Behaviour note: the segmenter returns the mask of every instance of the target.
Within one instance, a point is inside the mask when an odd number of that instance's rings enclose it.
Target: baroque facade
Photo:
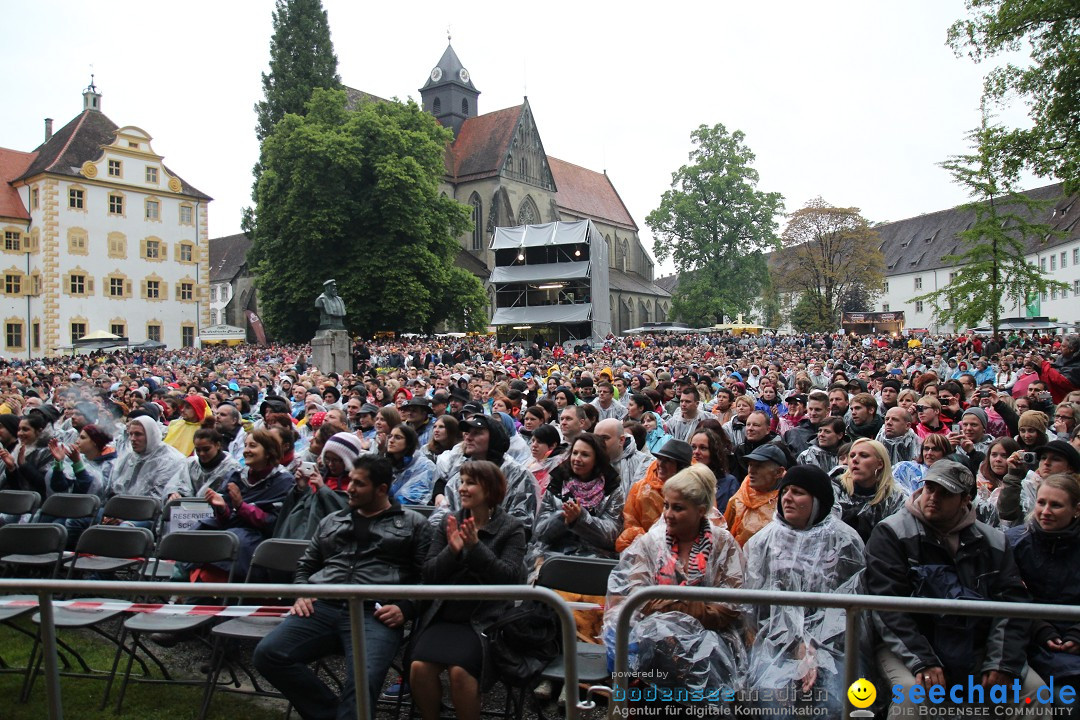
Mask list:
[[[171,347],[194,346],[200,327],[208,323],[207,205],[211,199],[170,170],[152,148],[150,134],[135,126],[117,126],[101,111],[101,96],[92,83],[83,93],[83,111],[54,134],[51,119],[46,120],[45,141],[31,153],[0,148],[0,224],[3,234],[0,305],[4,355],[36,358],[59,350],[90,333],[104,331],[136,341],[155,340]]]

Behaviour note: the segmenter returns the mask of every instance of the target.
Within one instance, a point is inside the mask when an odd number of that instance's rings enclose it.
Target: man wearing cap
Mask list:
[[[621,421],[626,415],[628,411],[626,406],[614,400],[614,386],[608,382],[601,382],[597,387],[597,397],[591,401],[592,405],[597,408],[600,420],[613,419]]]
[[[1025,602],[1030,600],[1003,532],[977,520],[973,503],[977,483],[969,468],[950,460],[939,460],[930,467],[920,488],[907,499],[905,507],[874,526],[866,547],[866,590],[869,595]],[[928,690],[935,685],[964,685],[982,686],[987,700],[992,685],[1011,685],[1016,678],[1022,678],[1021,696],[1028,696],[1043,684],[1035,673],[1025,670],[1030,621],[1004,617],[980,618],[896,612],[874,612],[873,620],[883,642],[875,654],[890,687],[904,687],[905,703],[892,705],[890,716],[914,714],[909,690],[917,684]]]
[[[455,384],[449,388],[448,412],[456,418],[460,420],[463,406],[467,403],[471,401],[471,394],[467,389]]]
[[[770,430],[770,419],[764,411],[754,409],[747,417],[743,426],[743,442],[735,447],[731,471],[739,481],[746,477],[748,466],[746,458],[752,451],[766,444],[772,444],[778,446],[788,459],[786,464],[791,465],[794,461],[794,457],[785,442],[775,433]]]
[[[509,456],[510,439],[500,418],[488,416],[479,411],[462,422],[463,440],[461,444],[449,451],[447,464],[439,463],[434,477],[433,504],[441,508],[430,516],[432,524],[437,528],[446,512],[457,512],[461,506],[458,489],[462,464],[467,461],[488,460],[500,467],[507,481],[507,492],[502,504],[504,511],[521,519],[530,535],[539,509],[539,488],[532,473]]]
[[[1008,471],[1004,477],[998,498],[998,512],[1002,521],[1018,523],[1034,509],[1037,492],[1042,480],[1055,474],[1064,473],[1080,476],[1080,452],[1071,443],[1060,440],[1053,440],[1036,449],[1038,464],[1035,472],[1031,472],[1023,459],[1023,452],[1015,452],[1008,458]]]
[[[790,462],[788,455],[777,444],[765,443],[744,456],[747,467],[747,476],[730,500],[724,513],[729,531],[741,546],[772,520],[777,506],[780,482]]]
[[[899,392],[901,388],[900,382],[896,379],[888,378],[881,381],[881,388],[878,397],[878,414],[884,417],[890,409],[897,406]],[[888,373],[882,373],[883,377],[888,377]]]
[[[425,447],[430,440],[435,423],[435,419],[431,415],[431,401],[424,397],[415,395],[401,407],[403,419],[415,430],[418,437],[418,447]]]
[[[653,454],[656,458],[648,468],[645,477],[631,486],[623,508],[623,529],[616,541],[616,551],[621,552],[631,545],[636,538],[646,533],[649,529],[662,514],[664,502],[662,491],[664,483],[679,471],[689,466],[692,461],[692,449],[688,442],[672,438]]]

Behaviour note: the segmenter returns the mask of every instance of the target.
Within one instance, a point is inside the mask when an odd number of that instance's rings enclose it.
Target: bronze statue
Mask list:
[[[343,299],[337,293],[336,282],[333,278],[324,282],[324,292],[315,300],[315,306],[320,310],[319,330],[345,329],[344,321],[346,311]]]

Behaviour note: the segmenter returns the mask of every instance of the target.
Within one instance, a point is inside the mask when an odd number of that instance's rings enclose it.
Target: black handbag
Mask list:
[[[520,605],[512,608],[502,617],[487,627],[484,632],[485,669],[484,688],[490,688],[499,678],[511,686],[528,686],[559,653],[559,620],[554,610],[547,605],[534,601],[525,601]]]

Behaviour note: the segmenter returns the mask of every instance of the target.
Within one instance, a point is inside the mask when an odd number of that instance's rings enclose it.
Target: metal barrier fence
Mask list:
[[[676,586],[653,586],[636,589],[620,606],[616,621],[615,678],[628,678],[629,634],[632,616],[639,607],[652,599],[666,599],[751,604],[843,608],[846,612],[845,653],[845,689],[858,679],[857,666],[860,616],[866,610],[1071,621],[1080,623],[1080,607],[1057,605],[979,601],[958,601],[860,595],[845,595]],[[537,600],[551,606],[560,618],[564,648],[576,648],[576,628],[571,607],[561,596],[546,588],[516,585],[446,586],[323,585],[202,583],[197,586],[199,596],[236,597],[307,597],[347,600],[349,604],[357,718],[367,718],[370,704],[366,691],[366,658],[362,617],[364,600],[431,600],[440,599],[469,600]],[[0,594],[35,592],[39,598],[49,720],[63,720],[52,599],[53,594],[76,594],[184,596],[196,591],[190,583],[0,579]],[[567,651],[564,655],[566,687],[577,687],[577,653]],[[612,695],[613,714],[627,717],[626,693]],[[588,700],[580,706],[570,701],[565,706],[566,720],[576,720],[589,705]],[[851,718],[852,708],[845,702],[845,717]]]
[[[536,600],[551,606],[561,620],[563,647],[576,648],[576,627],[571,608],[565,600],[550,589],[519,585],[444,586],[332,585],[201,583],[196,587],[189,583],[149,582],[0,579],[0,594],[37,593],[39,601],[49,720],[62,720],[63,715],[59,682],[59,672],[52,600],[54,594],[98,595],[132,597],[147,595],[159,596],[188,595],[223,597],[301,597],[347,600],[349,605],[357,719],[367,718],[370,703],[366,687],[366,660],[363,624],[363,602],[367,600],[433,600],[440,599],[463,600]],[[565,654],[565,676],[568,687],[576,687],[578,675],[576,654],[572,651]],[[577,703],[566,703],[566,720],[575,720],[581,716]]]
[[[646,602],[656,599],[672,599],[692,601],[721,602],[743,605],[751,604],[843,608],[846,612],[846,622],[844,655],[845,689],[858,679],[857,668],[860,617],[863,611],[895,611],[919,613],[1073,621],[1080,621],[1080,607],[1059,605],[981,601],[962,601],[859,595],[826,594],[676,586],[650,586],[633,591],[619,608],[616,621],[615,678],[629,678],[629,635],[631,619],[635,611]],[[626,694],[613,693],[612,700],[616,716],[627,717]],[[845,718],[851,718],[852,708],[845,701]]]

